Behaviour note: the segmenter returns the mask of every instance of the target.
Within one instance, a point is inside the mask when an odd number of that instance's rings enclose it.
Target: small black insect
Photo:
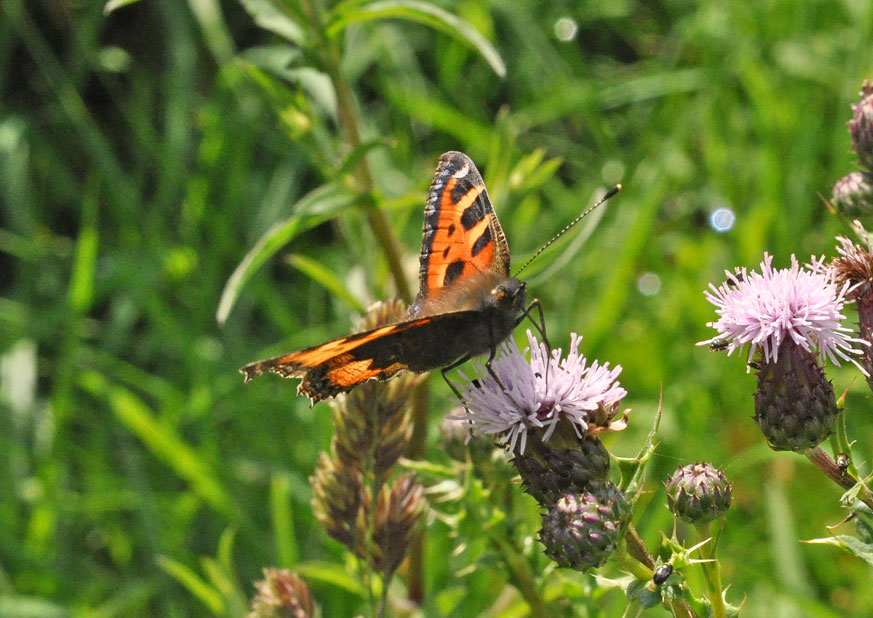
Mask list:
[[[837,466],[839,467],[840,471],[845,473],[848,469],[850,462],[849,456],[845,453],[839,453],[836,459]]]
[[[708,346],[711,351],[722,351],[726,349],[729,345],[729,341],[726,339],[713,339]]]
[[[664,564],[656,568],[653,575],[653,582],[659,586],[666,582],[667,580],[673,572],[673,568],[671,564],[667,563],[669,564]]]

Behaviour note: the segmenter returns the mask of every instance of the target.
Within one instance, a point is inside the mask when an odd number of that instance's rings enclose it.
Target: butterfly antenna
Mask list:
[[[517,277],[526,268],[541,254],[552,244],[589,214],[605,202],[617,194],[622,188],[621,184],[617,184],[611,189],[594,205],[589,208],[568,224],[547,242],[515,273],[514,277]]]

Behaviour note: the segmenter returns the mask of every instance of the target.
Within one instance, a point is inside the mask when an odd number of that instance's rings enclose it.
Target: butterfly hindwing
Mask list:
[[[461,311],[401,322],[348,336],[306,349],[250,364],[241,369],[247,381],[265,372],[271,372],[286,377],[302,378],[298,391],[317,401],[350,390],[355,386],[370,379],[386,380],[403,370],[421,372],[445,365],[467,353],[472,347],[484,348],[491,344],[487,324],[481,324],[477,311]]]
[[[434,298],[439,296],[445,288],[483,272],[509,276],[509,249],[502,229],[494,211],[482,178],[474,163],[467,155],[459,152],[446,152],[441,158],[430,188],[424,213],[423,236],[420,260],[420,283],[419,298]]]

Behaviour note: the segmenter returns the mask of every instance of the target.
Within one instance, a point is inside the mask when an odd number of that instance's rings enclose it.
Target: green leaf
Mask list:
[[[351,24],[378,19],[399,18],[417,22],[441,31],[456,39],[469,45],[478,51],[499,77],[505,77],[506,67],[498,52],[487,39],[467,22],[433,4],[419,0],[383,0],[364,5],[352,5],[339,8],[327,29],[328,36],[334,37]]]
[[[125,6],[132,4],[140,0],[108,0],[104,6],[103,12],[104,16],[108,15],[114,11]]]
[[[291,254],[287,256],[287,263],[321,285],[336,297],[342,300],[355,311],[361,314],[365,313],[366,309],[347,289],[340,279],[320,262],[302,255]]]
[[[270,45],[250,48],[239,54],[238,58],[266,72],[274,75],[302,89],[322,111],[334,119],[337,117],[337,98],[333,83],[327,75],[311,67],[304,66],[296,67],[291,66],[302,58],[302,53],[298,49],[285,45]]]
[[[216,318],[219,324],[224,324],[242,288],[254,273],[270,258],[284,246],[299,234],[328,220],[345,209],[360,201],[359,197],[350,194],[336,185],[328,184],[314,190],[297,203],[294,214],[285,220],[274,225],[261,237],[236,268],[226,283],[221,296],[216,314]]]
[[[808,544],[818,544],[835,546],[840,548],[872,565],[873,565],[873,545],[864,542],[856,537],[848,535],[837,535],[832,537],[821,538],[803,541]]]
[[[240,0],[242,5],[259,27],[274,33],[297,45],[303,45],[305,41],[305,34],[303,28],[292,18],[281,4],[270,0]]]
[[[159,555],[156,560],[159,567],[172,577],[195,597],[199,600],[215,615],[224,614],[225,604],[221,594],[191,569],[183,564],[165,555]]]
[[[345,571],[342,566],[331,563],[320,561],[309,561],[296,564],[295,572],[308,580],[321,582],[343,590],[353,594],[362,599],[366,598],[367,591],[355,578]]]
[[[632,500],[643,485],[643,476],[646,465],[654,453],[657,445],[655,441],[661,418],[663,403],[663,393],[662,391],[652,426],[642,447],[635,458],[616,458],[621,472],[621,486]]]

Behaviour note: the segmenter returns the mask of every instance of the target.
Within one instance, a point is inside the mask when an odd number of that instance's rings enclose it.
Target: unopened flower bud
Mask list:
[[[562,496],[543,516],[540,538],[545,547],[545,553],[561,567],[585,570],[601,566],[616,549],[622,524],[629,511],[626,495],[611,483],[607,482],[591,487],[590,491]]]
[[[853,218],[868,215],[873,211],[873,177],[869,172],[854,171],[839,179],[833,186],[831,203],[838,213],[849,218]]]
[[[870,82],[865,80],[860,93],[861,99],[859,103],[852,105],[853,117],[848,123],[852,140],[853,147],[858,157],[860,165],[868,171],[873,172],[873,86]]]
[[[702,524],[723,516],[731,504],[731,486],[721,469],[717,469],[708,463],[695,462],[677,469],[665,484],[669,510],[683,520],[693,524]]]

